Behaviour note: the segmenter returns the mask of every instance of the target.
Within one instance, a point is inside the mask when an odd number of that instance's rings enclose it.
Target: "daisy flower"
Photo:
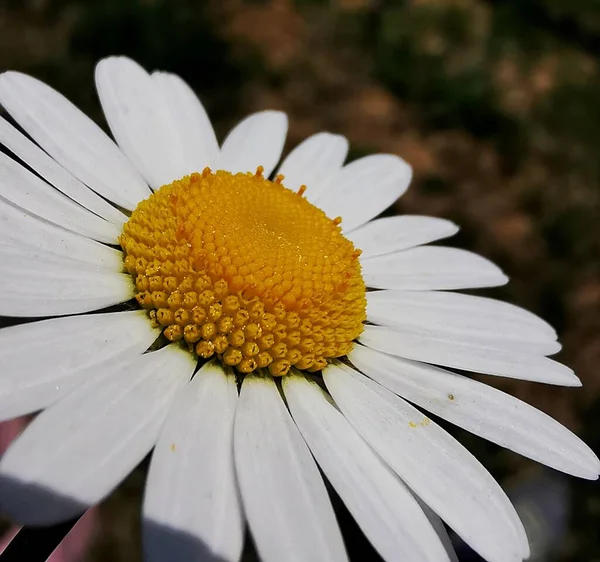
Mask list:
[[[0,120],[0,140],[12,156],[0,152],[0,315],[35,320],[0,330],[0,413],[3,420],[42,410],[0,461],[0,507],[26,525],[48,525],[70,518],[103,499],[153,449],[143,507],[143,540],[146,560],[239,560],[246,521],[263,562],[348,560],[320,469],[384,560],[445,561],[454,558],[442,521],[488,561],[520,561],[530,554],[525,530],[507,496],[482,465],[430,417],[429,412],[489,440],[563,472],[589,479],[598,478],[599,460],[581,440],[550,417],[507,394],[446,368],[567,386],[581,385],[570,369],[545,357],[559,351],[555,330],[526,310],[494,300],[449,291],[501,285],[508,281],[500,269],[482,257],[459,249],[427,244],[453,235],[458,228],[447,220],[418,216],[375,218],[405,192],[411,178],[411,167],[395,155],[375,154],[344,164],[349,146],[344,137],[324,132],[307,138],[280,162],[287,130],[286,115],[272,110],[253,114],[234,127],[220,146],[202,104],[179,77],[161,71],[150,74],[128,58],[108,58],[97,64],[95,85],[115,142],[63,96],[30,76],[8,71],[0,76],[0,102],[20,129]]]

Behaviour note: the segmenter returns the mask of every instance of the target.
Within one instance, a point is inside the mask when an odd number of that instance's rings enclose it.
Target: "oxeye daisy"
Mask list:
[[[32,77],[11,71],[0,75],[0,102],[19,128],[0,119],[0,142],[8,149],[0,154],[0,315],[32,320],[0,330],[0,415],[3,420],[42,410],[0,461],[0,507],[22,524],[49,525],[72,517],[105,498],[148,453],[152,451],[143,509],[143,538],[146,561],[239,560],[247,522],[262,561],[342,561],[348,558],[319,467],[384,560],[445,561],[454,557],[442,521],[488,561],[520,561],[530,554],[525,530],[507,496],[482,465],[426,413],[430,413],[553,468],[582,478],[597,479],[600,463],[592,451],[570,431],[541,412],[500,391],[449,369],[569,386],[581,384],[569,368],[546,358],[560,349],[554,329],[537,316],[504,302],[449,291],[502,285],[508,278],[488,260],[463,250],[427,244],[453,235],[458,228],[450,221],[421,216],[376,217],[402,195],[411,180],[411,167],[397,156],[378,154],[345,164],[349,143],[341,136],[323,132],[308,138],[281,160],[287,127],[286,115],[271,110],[253,114],[236,126],[219,146],[203,106],[180,77],[160,72],[149,74],[129,58],[109,58],[98,63],[95,83],[114,141],[63,96]]]

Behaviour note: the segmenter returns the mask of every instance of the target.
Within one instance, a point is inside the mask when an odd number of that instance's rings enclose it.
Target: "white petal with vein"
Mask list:
[[[145,311],[133,311],[86,315],[46,320],[9,327],[0,330],[0,363],[5,366],[0,379],[0,419],[4,420],[23,415],[45,408],[54,403],[87,379],[98,366],[113,360],[124,359],[145,352],[159,334],[159,330],[151,328]]]
[[[190,354],[172,345],[160,351],[134,357],[107,367],[105,373],[90,373],[89,379],[52,407],[42,412],[10,447],[0,462],[0,507],[20,523],[32,525],[47,525],[71,518],[84,509],[99,502],[114,489],[154,446],[168,410],[177,391],[185,385],[194,370],[195,364]]]
[[[249,375],[243,381],[235,420],[234,437],[235,464],[245,513],[261,560],[265,562],[311,562],[316,560],[339,561],[347,560],[339,528],[322,479],[308,448],[291,417],[272,378]]]
[[[16,155],[48,182],[69,197],[97,215],[119,226],[128,219],[124,214],[94,192],[71,174],[57,162],[24,135],[6,121],[0,117],[0,141]]]
[[[287,117],[284,113],[277,111],[262,111],[248,116],[232,129],[222,144],[221,151],[216,167],[219,170],[225,170],[234,173],[256,172],[258,166],[263,166],[265,178],[269,176],[277,164],[281,156],[287,132],[288,122]]]
[[[129,161],[112,140],[90,119],[66,98],[45,84],[29,76],[16,72],[6,72],[0,76],[0,102],[24,130],[51,156],[77,178],[104,197],[129,210],[134,209],[138,202],[149,195],[148,187]]]
[[[116,245],[121,230],[117,225],[104,220],[73,201],[27,170],[15,161],[0,152],[0,196],[11,203],[64,228],[91,238]]]
[[[346,233],[365,223],[382,212],[398,199],[407,189],[412,176],[412,170],[406,162],[397,156],[386,154],[376,154],[359,159],[348,164],[332,179],[329,185],[316,200],[316,205],[332,218],[342,216],[342,228]]]
[[[309,202],[315,202],[322,193],[326,191],[331,181],[341,169],[348,152],[349,144],[345,137],[325,132],[320,132],[307,138],[293,149],[284,160],[277,173],[285,176],[283,184],[291,190],[296,191],[303,185],[308,186],[304,196]]]
[[[153,72],[151,76],[166,103],[170,116],[180,140],[182,164],[181,174],[186,175],[195,172],[200,172],[206,167],[213,167],[219,152],[219,146],[212,126],[206,111],[198,98],[186,82],[176,75],[164,72]]]
[[[399,215],[401,216],[385,217],[371,221],[359,227],[346,235],[354,244],[356,248],[362,250],[361,260],[368,258],[391,253],[432,242],[444,238],[452,236],[458,232],[458,228],[455,224],[448,220],[431,217],[412,215]]]
[[[329,365],[323,372],[325,382],[338,407],[362,436],[375,450],[427,504],[477,552],[489,562],[511,561],[519,562],[529,554],[524,528],[506,495],[482,465],[457,441],[415,408],[384,388],[345,365]]]
[[[320,466],[371,543],[385,560],[450,561],[444,548],[423,511],[409,490],[369,447],[344,417],[328,400],[324,392],[314,383],[301,376],[285,376],[283,382],[284,392],[292,414],[304,438]]]
[[[461,289],[497,286],[505,284],[509,280],[497,266],[488,260],[474,253],[459,249],[446,247],[427,246],[410,249],[391,254],[361,260],[363,271],[363,277],[367,286],[374,288],[406,290],[418,290]]]
[[[211,362],[204,365],[189,384],[177,394],[154,451],[147,481],[144,505],[144,547],[148,561],[193,560],[208,560],[208,554],[223,561],[238,561],[242,550],[244,525],[235,477],[233,454],[233,426],[238,395],[235,376],[231,370],[227,375],[218,363]]]
[[[514,322],[502,322],[502,317],[496,322],[494,316],[486,315],[482,309],[471,315],[456,311],[453,315],[442,307],[436,308],[434,302],[445,301],[437,296],[443,293],[427,292],[374,291],[367,294],[367,317],[370,322],[388,327],[405,335],[414,338],[432,339],[448,342],[453,345],[462,344],[483,349],[503,350],[535,355],[550,355],[558,352],[562,348],[553,335],[542,325],[539,329],[531,323],[525,325]],[[379,297],[378,293],[383,293],[383,297]],[[435,296],[431,299],[427,299],[431,295]]]
[[[27,251],[36,250],[42,254],[46,253],[78,261],[112,271],[121,271],[123,267],[123,256],[122,252],[70,231],[64,229],[35,216],[20,208],[14,206],[0,198],[0,243],[28,249]]]
[[[106,270],[100,267],[45,252],[26,249],[0,244],[0,257],[5,267],[0,278],[0,314],[7,316],[36,317],[72,314],[86,312],[125,302],[133,297],[133,284],[131,276]]]
[[[404,358],[480,373],[566,386],[581,386],[581,382],[568,367],[544,357],[528,353],[522,353],[509,349],[493,349],[470,344],[466,341],[454,341],[450,338],[435,337],[430,335],[405,332],[377,326],[366,326],[358,341],[369,347]]]
[[[558,470],[583,478],[597,479],[600,469],[600,461],[584,442],[555,420],[533,407],[501,391],[466,377],[424,364],[400,359],[371,350],[362,346],[356,346],[348,356],[357,368],[387,388],[425,409],[471,432]]]
[[[97,272],[119,276],[119,271],[107,268],[101,263],[95,263],[83,262],[79,259],[68,256],[52,254],[36,248],[19,246],[9,243],[0,243],[0,257],[3,267],[3,272],[16,275],[21,274],[26,282],[29,276],[46,273],[50,274],[59,273],[63,270],[75,270],[83,272]]]
[[[181,178],[184,174],[181,140],[176,130],[168,108],[167,101],[163,96],[157,84],[141,66],[132,60],[125,57],[111,57],[101,60],[96,67],[95,78],[99,97],[109,126],[120,147],[153,189],[157,188]]]
[[[554,341],[557,337],[556,331],[543,319],[524,309],[506,302],[489,298],[458,293],[438,291],[398,291],[382,290],[367,293],[367,314],[373,322],[392,326],[403,320],[412,325],[431,326],[444,326],[458,331],[483,333],[491,335],[509,337],[513,334],[519,338],[525,338],[531,341]]]

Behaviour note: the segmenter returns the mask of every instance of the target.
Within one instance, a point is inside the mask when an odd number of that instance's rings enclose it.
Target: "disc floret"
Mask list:
[[[282,186],[282,176],[271,182],[263,177],[261,168],[255,173],[212,172],[207,168],[200,174],[196,173],[164,186],[139,204],[124,227],[120,242],[125,254],[125,268],[134,278],[137,302],[146,309],[154,325],[162,327],[167,340],[185,342],[193,353],[206,360],[216,354],[225,365],[233,366],[242,374],[266,367],[274,376],[285,375],[292,365],[301,370],[317,371],[323,368],[329,359],[346,355],[361,332],[366,310],[365,288],[358,258],[360,253],[342,234],[338,219],[332,220],[302,197],[305,187],[297,194]]]

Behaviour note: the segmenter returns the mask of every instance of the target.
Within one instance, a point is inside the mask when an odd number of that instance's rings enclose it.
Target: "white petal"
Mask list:
[[[105,375],[97,373],[52,407],[41,413],[11,446],[0,461],[0,506],[18,522],[31,525],[50,524],[70,518],[106,497],[144,457],[154,445],[168,410],[177,391],[185,385],[193,371],[195,364],[190,354],[174,346],[169,346],[163,350],[131,358],[127,361],[112,364]]]
[[[73,314],[95,310],[127,301],[133,297],[133,284],[131,276],[110,271],[50,254],[3,245],[0,248],[0,257],[5,267],[0,278],[0,314],[7,316],[34,317]]]
[[[367,317],[370,322],[392,328],[408,337],[445,342],[455,345],[464,345],[477,348],[502,350],[535,355],[550,355],[558,352],[562,348],[545,326],[539,329],[531,323],[527,324],[512,321],[504,322],[502,316],[497,320],[480,309],[475,314],[468,314],[452,308],[435,307],[435,303],[449,301],[452,305],[453,299],[445,299],[437,296],[444,293],[425,292],[375,291],[367,294]],[[381,298],[377,293],[384,293]]]
[[[508,349],[494,349],[471,345],[464,341],[455,342],[447,338],[431,337],[426,335],[407,333],[377,326],[366,326],[358,341],[369,347],[400,357],[479,373],[566,386],[581,386],[581,382],[568,367],[544,357],[537,355],[521,353]]]
[[[182,174],[186,175],[196,172],[200,172],[206,167],[212,167],[216,161],[219,151],[217,140],[209,118],[202,104],[188,84],[177,75],[163,72],[154,72],[151,76],[166,103],[170,116],[180,140],[182,164]]]
[[[372,322],[393,326],[403,320],[412,325],[429,326],[444,326],[458,331],[482,333],[498,336],[525,338],[529,341],[547,342],[556,340],[557,335],[554,329],[543,319],[524,309],[506,302],[483,297],[451,292],[433,291],[384,291],[370,291],[367,295],[367,314]]]
[[[127,220],[126,216],[68,172],[62,166],[5,120],[0,117],[0,141],[19,158],[60,191],[89,210],[103,218],[120,226]]]
[[[243,521],[235,478],[233,454],[233,426],[238,395],[235,376],[232,371],[226,375],[219,364],[212,362],[204,365],[191,382],[179,392],[172,406],[154,451],[149,472],[144,503],[144,545],[147,561],[207,560],[238,561],[243,545]]]
[[[275,384],[271,378],[248,375],[243,382],[235,420],[234,437],[235,463],[244,509],[262,562],[311,562],[317,560],[337,561],[347,559],[340,532],[323,481],[307,447],[290,416]]]
[[[88,378],[92,370],[98,370],[100,364],[105,364],[109,361],[143,353],[159,335],[159,330],[151,328],[145,311],[133,311],[88,315],[53,319],[19,325],[0,330],[0,362],[4,367],[0,380],[0,420],[21,416],[50,406]]]
[[[316,201],[317,206],[325,212],[331,218],[342,216],[342,227],[344,232],[348,232],[372,219],[394,203],[407,190],[412,174],[412,170],[406,162],[397,156],[386,154],[376,154],[359,159],[345,166],[331,181],[328,187]]]
[[[400,359],[379,353],[362,346],[357,346],[348,356],[354,365],[363,372],[387,388],[416,404],[453,423],[484,438],[558,470],[583,478],[596,479],[600,470],[600,461],[587,445],[566,428],[544,413],[509,395],[472,379],[424,364]]]
[[[36,250],[40,253],[46,253],[67,258],[113,271],[123,271],[123,254],[119,251],[45,221],[31,214],[0,199],[0,243]]]
[[[95,75],[97,89],[106,119],[112,132],[120,147],[140,172],[152,188],[156,189],[183,176],[183,161],[181,155],[182,148],[179,137],[171,118],[167,104],[155,82],[145,70],[134,61],[125,57],[109,57],[97,63]]]
[[[360,437],[340,412],[329,403],[323,391],[314,383],[301,376],[286,376],[282,382],[288,405],[296,423],[319,465],[369,540],[385,560],[449,561],[444,548],[424,513],[412,494]]]
[[[0,246],[0,261],[3,266],[3,272],[21,275],[26,278],[33,275],[48,273],[49,274],[59,273],[63,270],[74,270],[85,272],[100,272],[119,276],[119,270],[108,269],[101,264],[90,263],[68,256],[52,254],[34,247],[29,247],[4,241]]]
[[[341,169],[348,152],[349,144],[345,137],[326,132],[322,132],[310,136],[292,150],[282,163],[277,173],[285,176],[283,184],[291,190],[296,191],[303,185],[308,186],[304,197],[311,202],[315,202],[326,189],[331,181]]]
[[[403,400],[344,364],[329,365],[323,372],[324,380],[337,405],[362,436],[420,497],[481,556],[490,562],[501,561],[519,561],[528,555],[527,541],[524,529],[517,514],[506,495],[487,471],[467,450],[436,424]]]
[[[104,197],[127,209],[134,209],[138,202],[150,194],[147,186],[125,156],[108,136],[89,118],[63,96],[45,84],[29,76],[16,72],[6,72],[0,76],[0,102],[24,130],[51,156],[77,178]]]
[[[281,156],[287,132],[288,121],[286,114],[278,111],[262,111],[248,116],[232,129],[224,141],[217,162],[216,168],[234,173],[255,172],[258,166],[263,166],[265,178],[269,176],[277,164]]]
[[[106,221],[82,207],[27,170],[19,164],[4,154],[0,152],[0,196],[11,203],[51,222],[69,230],[100,241],[116,244],[121,230],[114,224]]]
[[[368,287],[386,289],[411,290],[462,289],[497,286],[506,284],[508,279],[496,265],[479,255],[460,249],[445,247],[426,246],[414,248],[391,254],[361,260],[364,280]]]
[[[362,250],[361,259],[383,255],[425,244],[444,238],[452,236],[458,232],[458,227],[450,221],[433,217],[405,215],[375,219],[345,235],[354,243],[355,247]]]

